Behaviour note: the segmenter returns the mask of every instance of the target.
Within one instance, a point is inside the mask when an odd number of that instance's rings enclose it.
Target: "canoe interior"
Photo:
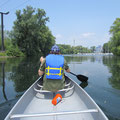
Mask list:
[[[41,80],[36,81],[25,93],[17,103],[8,115],[5,120],[108,120],[107,118],[98,106],[94,102],[84,90],[73,81],[67,77],[66,76],[66,80],[67,82],[71,81],[71,85],[75,85],[73,89],[66,92],[59,92],[62,96],[63,97],[62,101],[55,106],[53,106],[51,102],[55,94],[56,93],[51,92],[47,93],[37,93],[34,89],[34,87],[39,89],[39,87],[37,85],[38,82],[40,85]],[[46,116],[36,117],[18,118],[10,119],[10,116],[16,114],[29,114],[48,113],[53,113],[71,111],[78,111],[87,110],[90,109],[97,109],[98,111],[99,112],[87,113],[74,114],[64,115]]]

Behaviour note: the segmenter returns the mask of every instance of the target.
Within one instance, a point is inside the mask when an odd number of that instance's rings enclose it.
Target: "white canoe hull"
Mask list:
[[[53,104],[51,102],[54,96],[54,94],[55,93],[46,91],[40,90],[38,85],[39,81],[38,79],[24,94],[19,100],[16,104],[12,109],[5,119],[6,120],[108,120],[108,119],[102,111],[89,95],[77,84],[69,78],[67,78],[68,82],[69,80],[71,84],[69,85],[67,89],[59,92],[62,96],[63,97],[62,101],[55,106],[53,106]]]

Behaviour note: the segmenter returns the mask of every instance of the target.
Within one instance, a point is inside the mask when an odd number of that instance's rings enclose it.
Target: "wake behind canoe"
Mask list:
[[[55,94],[55,93],[49,91],[43,90],[42,91],[41,78],[36,81],[24,94],[16,104],[10,112],[5,119],[6,120],[49,120],[74,120],[72,119],[79,120],[109,120],[98,106],[86,92],[77,84],[72,80],[70,78],[66,77],[66,87],[58,92],[59,93],[61,94],[63,98],[61,102],[55,106],[53,106],[53,104],[51,102]]]

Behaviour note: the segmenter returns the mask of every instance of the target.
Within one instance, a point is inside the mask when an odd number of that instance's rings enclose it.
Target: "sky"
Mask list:
[[[81,46],[88,47],[102,45],[110,40],[110,36],[109,32],[110,28],[113,24],[113,22],[117,19],[115,18],[120,18],[120,0],[0,0],[0,12],[11,12],[7,15],[4,15],[4,30],[12,30],[12,28],[16,19],[16,13],[15,15],[16,10],[24,10],[22,9],[27,7],[25,6],[32,6],[33,8],[37,8],[44,9],[46,13],[46,16],[49,17],[50,22],[46,23],[52,33],[56,38],[56,43],[59,44],[64,44],[74,46],[83,45]],[[1,19],[0,22],[1,24]]]

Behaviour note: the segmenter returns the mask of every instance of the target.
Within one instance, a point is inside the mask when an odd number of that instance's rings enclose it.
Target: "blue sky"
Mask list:
[[[102,45],[107,42],[109,41],[110,36],[109,32],[111,24],[112,25],[116,18],[120,17],[120,0],[0,0],[0,10],[1,12],[5,12],[10,11],[9,15],[4,15],[4,29],[7,30],[12,30],[13,24],[13,23],[16,19],[15,11],[17,10],[21,10],[24,8],[28,5],[30,5],[35,8],[40,8],[45,10],[46,11],[46,15],[48,16],[50,20],[47,24],[52,33],[56,38],[56,43],[63,44],[76,45],[74,46],[81,45],[85,47],[86,47]]]

